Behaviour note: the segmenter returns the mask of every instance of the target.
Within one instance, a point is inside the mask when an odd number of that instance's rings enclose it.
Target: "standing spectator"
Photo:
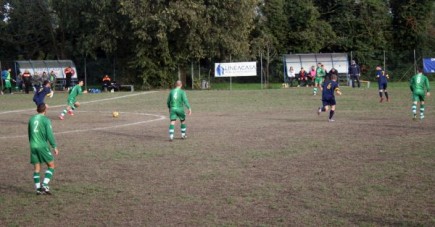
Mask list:
[[[52,70],[49,75],[49,78],[48,79],[51,85],[52,89],[54,89],[56,85],[57,76],[56,75],[54,71]]]
[[[312,66],[310,71],[308,75],[308,85],[311,87],[312,86],[314,82],[314,78],[316,77],[316,70],[315,66]]]
[[[383,102],[383,98],[382,93],[384,93],[386,98],[386,101],[389,102],[389,98],[387,90],[387,85],[389,77],[389,75],[385,73],[385,71],[379,66],[377,66],[376,69],[376,77],[378,81],[379,92],[380,100],[381,104]]]
[[[7,68],[6,70],[5,68],[1,73],[1,89],[0,91],[2,95],[3,93],[3,92],[5,84],[5,80],[7,76],[8,72]]]
[[[4,70],[2,73],[2,78],[4,73],[5,77],[4,78],[4,84],[5,86],[3,92],[2,90],[3,94],[6,90],[9,90],[9,94],[13,94],[12,91],[12,81],[16,82],[11,77],[11,68],[7,69],[9,70]]]
[[[360,68],[358,64],[357,65],[354,59],[353,61],[352,59],[351,64],[349,67],[349,73],[353,89],[354,87],[355,89],[355,79],[358,85],[358,88],[360,88]]]
[[[329,105],[331,108],[329,115],[329,122],[333,122],[335,121],[333,118],[335,111],[336,103],[335,96],[335,92],[339,95],[341,95],[341,90],[340,92],[339,86],[337,82],[337,77],[336,75],[332,75],[330,80],[324,83],[323,82],[322,93],[322,107],[318,107],[318,114],[319,116],[321,112],[325,112],[329,110],[328,109]]]
[[[177,81],[175,85],[177,87],[170,91],[169,95],[167,99],[167,106],[169,110],[170,115],[169,138],[171,142],[174,138],[175,124],[177,119],[179,119],[181,123],[181,138],[184,139],[186,138],[186,132],[187,128],[185,122],[186,115],[184,110],[185,106],[188,110],[188,115],[191,115],[191,108],[186,94],[184,90],[182,90],[182,81]]]
[[[424,119],[425,103],[425,95],[430,96],[430,87],[428,78],[423,74],[421,69],[416,70],[418,73],[411,78],[410,83],[410,87],[412,94],[413,98],[412,111],[413,115],[413,119],[416,120],[417,107],[417,103],[420,102],[420,119],[422,120]],[[427,92],[424,91],[426,90]]]
[[[23,80],[24,84],[25,92],[27,94],[29,94],[30,89],[32,86],[32,77],[29,71],[27,70],[26,69],[22,75]]]
[[[287,75],[288,77],[288,82],[290,85],[290,87],[293,87],[293,81],[294,81],[296,76],[295,71],[293,67],[294,66],[290,66],[290,68]]]
[[[319,89],[320,89],[323,82],[324,78],[326,74],[326,72],[322,63],[318,63],[317,65],[315,81],[314,82],[313,95],[317,95],[318,88]]]
[[[331,76],[333,75],[337,75],[337,79],[338,77],[338,71],[333,67],[334,68],[330,68],[332,69],[328,72],[326,80],[331,80]]]
[[[37,108],[38,113],[30,118],[28,124],[28,134],[30,146],[30,163],[34,165],[34,169],[33,178],[36,190],[36,194],[39,195],[44,194],[51,195],[48,184],[53,176],[55,167],[54,162],[54,158],[50,150],[49,143],[54,150],[54,154],[58,155],[59,151],[57,147],[54,135],[52,129],[51,121],[45,116],[46,112],[46,104],[40,104]],[[41,186],[40,177],[41,163],[46,163],[47,167],[42,185]]]
[[[308,74],[302,66],[298,76],[298,87],[303,86],[308,86],[307,84],[307,80]]]
[[[102,89],[103,91],[107,91],[111,84],[111,79],[107,74],[103,77],[102,82]]]
[[[65,89],[68,90],[70,89],[71,85],[72,77],[75,73],[75,71],[70,67],[72,66],[68,66],[68,67],[64,69],[65,77]]]

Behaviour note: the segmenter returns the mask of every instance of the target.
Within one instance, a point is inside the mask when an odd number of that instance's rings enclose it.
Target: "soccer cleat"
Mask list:
[[[181,138],[183,139],[187,139],[187,135],[182,135]]]
[[[69,110],[68,113],[70,116],[74,116],[74,114],[72,110]]]
[[[322,111],[322,109],[323,108],[319,107],[317,112],[318,116],[319,116]]]
[[[425,118],[424,115],[421,115],[420,118],[420,120],[423,120]]]
[[[335,120],[334,119],[330,119],[327,121],[331,122],[335,122]]]
[[[42,192],[47,195],[52,195],[52,193],[50,191],[49,186],[42,186],[41,189]]]
[[[36,191],[36,195],[42,195],[46,193],[41,189],[43,188],[38,188]]]
[[[413,120],[417,120],[417,118],[416,114],[413,114]]]
[[[64,116],[60,115],[59,114],[59,119],[62,120],[64,120]]]

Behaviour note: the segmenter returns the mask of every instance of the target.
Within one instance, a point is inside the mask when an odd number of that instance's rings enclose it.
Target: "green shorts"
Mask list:
[[[176,121],[174,120],[180,119],[180,121],[184,121],[186,117],[186,115],[184,109],[177,109],[171,108],[170,113],[170,120],[172,121]]]
[[[413,98],[414,103],[415,102],[420,102],[418,101],[424,102],[425,100],[425,93],[423,92],[417,92],[412,94]]]
[[[31,164],[44,163],[48,163],[54,161],[54,158],[51,152],[49,147],[39,147],[37,148],[31,148],[30,157],[30,162]]]
[[[316,83],[320,85],[323,81],[323,77],[316,77],[314,81]]]
[[[76,100],[75,99],[68,99],[67,101],[67,105],[71,107],[72,108],[76,106],[74,105],[76,102]]]

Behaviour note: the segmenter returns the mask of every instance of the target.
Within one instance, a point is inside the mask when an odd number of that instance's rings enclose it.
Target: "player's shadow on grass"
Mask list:
[[[156,136],[144,134],[131,133],[126,133],[114,131],[98,131],[102,133],[114,136],[120,136],[127,137],[130,139],[134,138],[142,141],[145,139],[149,139],[158,140],[162,138],[162,136]]]

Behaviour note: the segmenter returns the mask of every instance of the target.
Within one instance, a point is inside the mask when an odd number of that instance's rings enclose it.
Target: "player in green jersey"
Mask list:
[[[30,146],[30,163],[34,165],[34,170],[33,177],[37,195],[44,194],[51,194],[48,185],[54,173],[54,158],[50,150],[49,143],[54,150],[54,154],[58,155],[59,151],[57,147],[54,135],[52,129],[51,121],[45,116],[46,112],[46,105],[43,103],[38,105],[37,110],[38,114],[35,115],[30,118],[28,124],[28,134]],[[40,177],[41,163],[46,163],[47,167],[48,167],[45,173],[45,177],[41,185],[40,181]]]
[[[318,88],[319,89],[320,89],[326,74],[326,72],[324,68],[324,65],[320,63],[319,62],[316,71],[316,76],[314,82],[315,84],[313,90],[313,95],[317,95]]]
[[[67,113],[72,116],[74,113],[73,111],[80,106],[80,104],[76,99],[77,96],[83,93],[87,93],[87,91],[82,91],[83,81],[84,80],[79,80],[77,85],[76,85],[71,89],[69,90],[69,94],[67,100],[67,106],[62,112],[59,116],[59,119],[63,121],[66,114]]]
[[[175,123],[178,118],[181,123],[181,135],[184,140],[186,137],[186,132],[187,128],[185,122],[186,115],[184,110],[185,106],[188,110],[186,114],[191,115],[192,111],[185,91],[181,89],[182,87],[182,82],[178,80],[175,84],[176,88],[171,90],[167,99],[167,106],[169,110],[170,116],[169,137],[171,142],[173,140],[174,136]]]
[[[420,120],[424,119],[425,103],[425,95],[430,96],[430,87],[428,78],[423,74],[421,69],[418,69],[418,73],[411,78],[410,83],[410,87],[412,94],[413,98],[412,111],[413,115],[413,119],[416,120],[417,112],[417,103],[420,102]]]

